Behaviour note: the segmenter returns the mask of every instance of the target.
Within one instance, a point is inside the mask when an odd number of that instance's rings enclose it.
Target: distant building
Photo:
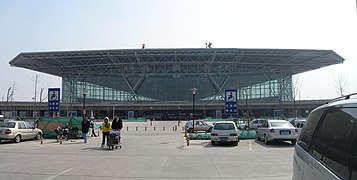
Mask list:
[[[224,89],[238,89],[238,99],[254,102],[275,102],[278,96],[283,101],[289,101],[293,100],[292,87],[292,75],[343,62],[343,58],[331,50],[274,49],[247,49],[225,48],[202,48],[200,49],[148,49],[144,51],[137,49],[101,50],[79,51],[29,52],[21,53],[9,62],[11,66],[20,67],[57,76],[62,78],[62,101],[66,103],[77,103],[82,101],[84,88],[86,92],[87,102],[134,102],[139,103],[156,102],[161,103],[174,102],[187,103],[192,102],[192,93],[190,89],[197,87],[196,99],[198,103],[224,102]]]

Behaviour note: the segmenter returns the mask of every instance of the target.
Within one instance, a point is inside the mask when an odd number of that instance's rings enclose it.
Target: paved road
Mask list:
[[[173,131],[172,127],[178,122],[154,122],[153,127],[147,122],[141,123],[125,123],[125,129],[128,125],[129,131],[124,130],[123,135],[122,149],[114,150],[100,147],[101,138],[91,138],[88,143],[84,144],[82,139],[75,142],[66,141],[61,145],[52,139],[45,139],[44,145],[37,141],[27,141],[17,144],[10,142],[0,142],[0,179],[18,180],[23,179],[65,180],[78,179],[94,180],[103,179],[247,179],[252,180],[275,179],[280,180],[292,179],[292,158],[294,147],[289,143],[278,143],[268,146],[255,140],[241,140],[238,146],[225,145],[211,146],[210,141],[204,140],[192,140],[187,147],[181,131]],[[147,126],[147,132],[143,129]],[[156,131],[152,131],[155,125]],[[138,131],[135,130],[138,125]],[[162,130],[165,125],[165,131]]]

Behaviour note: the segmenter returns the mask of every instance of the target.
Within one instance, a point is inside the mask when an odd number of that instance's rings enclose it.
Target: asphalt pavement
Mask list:
[[[0,179],[19,180],[23,179],[46,180],[73,180],[83,179],[88,180],[109,179],[184,179],[232,179],[261,180],[272,179],[281,180],[292,179],[292,165],[294,146],[287,142],[274,143],[270,145],[266,145],[262,142],[251,139],[241,140],[238,146],[227,144],[212,146],[209,140],[191,140],[188,147],[182,131],[182,125],[178,126],[177,122],[162,122],[157,121],[151,122],[125,122],[122,134],[122,149],[112,150],[100,147],[101,137],[92,138],[85,144],[82,139],[65,141],[61,144],[53,139],[45,139],[42,145],[39,141],[26,141],[18,143],[0,141]],[[175,124],[178,128],[175,132]]]

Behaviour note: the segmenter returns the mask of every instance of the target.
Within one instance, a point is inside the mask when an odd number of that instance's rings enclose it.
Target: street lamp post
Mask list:
[[[190,90],[192,90],[193,100],[193,111],[192,115],[193,125],[193,132],[195,129],[195,121],[194,123],[195,117],[195,98],[196,92],[198,89],[194,87],[194,88]]]
[[[86,114],[85,103],[87,91],[86,88],[83,88],[83,117],[86,117]]]

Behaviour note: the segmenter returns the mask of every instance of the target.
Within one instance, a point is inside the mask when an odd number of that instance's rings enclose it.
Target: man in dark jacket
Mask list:
[[[123,127],[123,125],[122,121],[119,117],[119,115],[115,115],[113,120],[112,123],[112,130],[115,131],[119,131],[119,143],[121,138],[121,134],[120,132]]]
[[[90,126],[90,122],[88,121],[87,117],[83,117],[83,121],[81,123],[82,128],[82,132],[84,140],[84,144],[85,143],[87,142],[87,138]]]

